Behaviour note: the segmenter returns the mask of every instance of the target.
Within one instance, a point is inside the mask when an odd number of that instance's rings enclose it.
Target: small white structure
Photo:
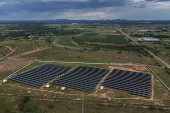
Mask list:
[[[151,37],[140,37],[141,40],[146,41],[158,41],[156,42],[161,41],[159,39]]]
[[[100,89],[104,89],[104,86],[101,86]]]
[[[47,84],[46,87],[49,87],[51,85]]]
[[[61,90],[65,90],[65,87],[62,87]]]
[[[141,32],[147,32],[149,30],[138,30]]]
[[[6,78],[5,80],[4,78],[3,82],[7,82]]]

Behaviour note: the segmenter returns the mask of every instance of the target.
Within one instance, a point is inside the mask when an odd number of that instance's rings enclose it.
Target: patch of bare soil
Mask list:
[[[2,49],[4,50],[0,50],[1,51],[5,51],[7,48]]]
[[[13,57],[11,58],[16,58],[26,55],[34,53],[42,50],[43,50],[48,48],[40,48],[42,49],[38,48],[37,49],[30,51],[22,53],[21,53],[18,55],[11,56]]]
[[[92,94],[95,95],[97,93],[100,87],[101,82],[108,76],[111,71],[109,71],[101,81],[97,84],[96,89],[96,91]]]
[[[145,72],[145,71],[149,69],[147,67],[137,66],[133,66],[132,69],[139,71]]]
[[[118,66],[108,65],[108,68],[111,69],[117,69],[130,71],[143,72],[144,72],[148,71],[147,67],[137,66],[127,66],[129,67],[125,66]]]
[[[6,48],[10,49],[11,51],[15,50],[10,47],[12,46],[6,46]]]
[[[11,50],[12,51],[0,59],[1,60],[7,57],[15,51],[16,48],[17,50],[17,47],[14,49],[11,48],[11,46],[7,46],[5,47]]]
[[[154,99],[154,76],[152,74],[152,89],[151,87],[152,91],[151,94],[151,98],[149,99]]]
[[[20,68],[29,63],[33,61],[34,60],[32,60],[25,58],[17,58],[15,59],[9,59],[2,61],[0,61],[0,78],[1,78],[11,73]]]

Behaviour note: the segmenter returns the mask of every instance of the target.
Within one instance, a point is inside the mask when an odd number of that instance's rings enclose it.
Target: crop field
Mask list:
[[[86,34],[79,37],[76,37],[76,40],[80,41],[93,42],[98,42],[107,43],[122,44],[127,44],[128,43],[124,37],[120,35],[105,35],[107,36],[103,35],[98,35],[95,33],[91,34]]]
[[[120,35],[107,35],[106,38],[106,43],[112,43],[123,44],[127,44],[127,43],[126,39],[122,36]]]
[[[95,35],[99,35],[96,33],[86,33],[88,34],[84,34],[79,37],[76,37],[76,39],[82,41],[86,41],[92,37],[97,36]]]

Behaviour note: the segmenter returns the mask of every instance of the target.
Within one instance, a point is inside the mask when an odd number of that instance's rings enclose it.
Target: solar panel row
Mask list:
[[[27,71],[14,77],[10,78],[11,80],[26,84],[32,86],[36,87],[40,87],[41,86],[60,75],[62,75],[65,71],[67,73],[53,81],[51,83],[79,90],[87,92],[90,92],[102,79],[109,71],[110,70],[105,69],[95,68],[83,66],[79,66],[68,72],[67,72],[70,69],[69,67],[55,65],[53,64],[47,64]],[[150,93],[151,75],[142,73],[127,71],[115,69],[108,75],[101,85],[104,86],[123,90],[128,91],[129,94],[132,94],[146,97],[150,97]]]
[[[150,88],[151,80],[151,76],[150,74],[146,74],[137,72],[134,72],[122,70],[120,70],[116,69],[112,71],[101,84],[101,86],[103,86],[119,89],[123,90],[128,91],[128,93],[132,94],[146,97],[150,97]]]
[[[43,85],[53,79],[62,74],[70,69],[69,67],[61,66],[50,64],[46,64],[28,71],[27,71],[23,73],[18,75],[11,78],[9,79],[11,80],[19,82],[25,84],[36,87],[39,87]]]
[[[67,87],[83,91],[88,92],[90,92],[101,80],[109,71],[110,70],[105,69],[95,68],[83,66],[77,66],[79,67],[75,68],[72,70],[63,75],[62,77],[58,78],[52,82],[50,83],[56,84],[58,85]]]

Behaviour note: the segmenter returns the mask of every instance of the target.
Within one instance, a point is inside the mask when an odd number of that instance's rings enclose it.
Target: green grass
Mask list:
[[[27,44],[32,42],[32,40],[30,39],[21,39],[19,40],[9,40],[1,42],[0,43],[1,47],[2,45],[13,44]]]
[[[166,74],[166,69],[162,68],[153,67],[149,67],[158,75],[159,78],[160,76],[160,80],[161,78],[163,82],[170,88],[170,76],[169,76],[167,72]]]
[[[17,98],[13,98],[10,96],[1,96],[0,94],[0,109],[1,113],[8,113],[13,110],[18,102],[18,99]]]
[[[153,63],[148,60],[147,60],[143,57],[138,56],[135,52],[128,52],[130,53],[123,51],[122,50],[120,54],[119,51],[108,51],[100,50],[96,51],[88,50],[81,50],[83,51],[78,50],[68,49],[56,47],[51,48],[47,49],[38,52],[23,56],[21,56],[25,58],[30,57],[37,57],[37,59],[45,60],[56,61],[61,61],[78,62],[98,62],[96,63],[103,62],[109,63],[114,62],[127,62],[136,63],[147,64],[149,65]],[[101,53],[102,51],[102,55]],[[153,62],[154,64],[154,61]]]
[[[35,99],[29,99],[25,104],[24,106],[27,107],[31,105],[34,106],[30,108],[31,110],[31,108],[36,110],[36,113],[74,113],[78,113],[82,112],[82,104],[81,100],[79,101],[74,101],[70,102],[66,100],[66,101],[46,101]],[[137,113],[135,112],[142,113],[169,113],[169,110],[159,110],[155,109],[151,110],[146,108],[137,108],[132,106],[128,106],[120,104],[113,105],[115,104],[103,105],[105,104],[94,102],[96,103],[91,102],[87,102],[85,101],[83,105],[84,105],[84,112],[87,113],[125,113]],[[24,113],[19,108],[21,107],[19,104],[17,108],[14,107],[21,102],[21,98],[24,98],[22,97],[18,97],[4,96],[0,96],[0,107],[1,113],[11,113],[9,112]],[[97,100],[99,100],[98,98]],[[34,113],[33,111],[32,113]],[[86,101],[86,98],[85,99]]]
[[[72,47],[79,46],[74,44],[70,41],[69,37],[70,39],[70,36],[56,36],[55,39],[56,43],[60,45],[69,46],[70,48],[70,46]]]
[[[127,44],[127,42],[125,38],[121,35],[107,35],[106,38],[106,43],[110,43],[123,44]]]
[[[122,44],[127,44],[128,43],[125,38],[121,35],[109,35],[103,36],[105,35],[101,35],[95,36],[98,35],[93,33],[93,34],[88,33],[88,34],[83,35],[79,37],[74,38],[79,41],[95,42],[107,43]]]
[[[73,37],[77,40],[84,41],[86,41],[92,37],[96,36],[97,35],[99,34],[95,33],[85,33],[87,34],[82,34],[82,35],[78,37]]]

